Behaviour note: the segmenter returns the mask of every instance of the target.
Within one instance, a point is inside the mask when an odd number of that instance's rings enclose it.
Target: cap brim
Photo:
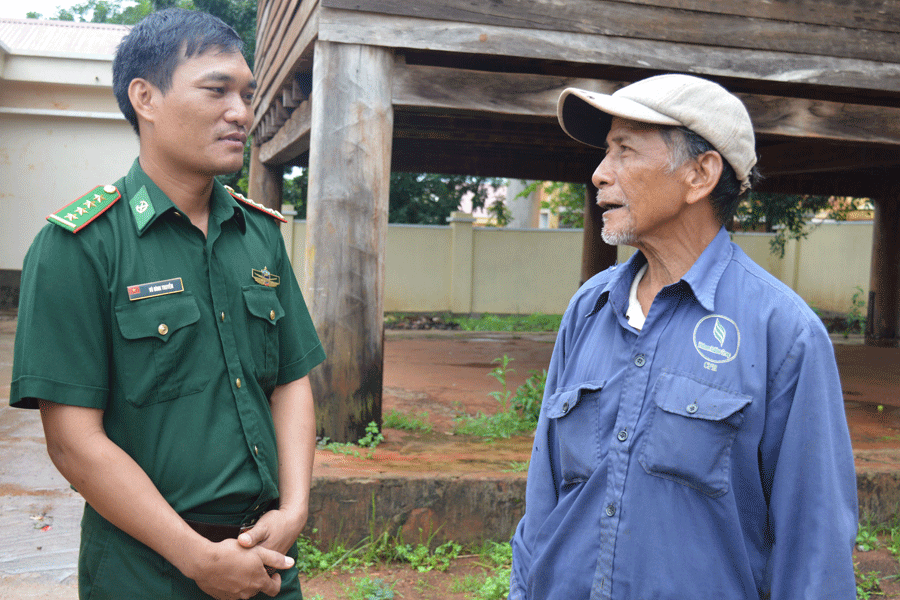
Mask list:
[[[652,124],[671,126],[680,126],[680,122],[630,99],[616,96],[591,92],[575,88],[566,88],[559,97],[557,108],[557,115],[561,127],[570,137],[585,144],[601,148],[606,146],[606,137],[610,129],[612,116]]]

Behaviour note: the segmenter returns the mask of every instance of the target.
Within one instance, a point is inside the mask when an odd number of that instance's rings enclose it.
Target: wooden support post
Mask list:
[[[596,199],[597,189],[589,181],[586,186],[584,213],[584,226],[581,276],[580,283],[582,284],[594,275],[615,264],[617,259],[617,247],[605,243],[601,236],[603,225],[602,215],[603,211],[597,204]]]
[[[274,167],[263,164],[260,160],[260,146],[253,142],[251,149],[251,153],[249,165],[247,195],[253,200],[267,207],[277,210],[281,209],[283,197],[283,168],[279,166]]]
[[[895,186],[891,197],[874,198],[875,210],[873,234],[873,250],[865,341],[867,345],[885,347],[900,347],[900,197]]]
[[[327,356],[325,363],[312,371],[311,381],[316,402],[317,433],[339,442],[354,442],[364,436],[368,422],[380,422],[383,373],[384,258],[386,241],[393,122],[391,70],[394,61],[390,49],[317,41],[314,49],[307,218],[305,297]]]

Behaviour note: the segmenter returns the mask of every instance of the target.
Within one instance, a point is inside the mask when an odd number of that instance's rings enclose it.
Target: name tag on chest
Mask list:
[[[181,277],[149,283],[130,285],[127,289],[130,301],[132,301],[164,295],[183,292],[183,285]]]

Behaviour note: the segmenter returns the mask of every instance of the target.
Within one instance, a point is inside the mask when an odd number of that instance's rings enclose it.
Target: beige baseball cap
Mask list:
[[[565,88],[558,101],[557,112],[560,125],[569,136],[580,142],[597,147],[605,147],[612,117],[665,126],[683,126],[700,135],[710,143],[734,169],[743,191],[750,188],[749,174],[757,161],[753,126],[745,106],[738,98],[716,83],[698,77],[679,74],[666,74],[652,77],[633,83],[609,95],[576,88]]]

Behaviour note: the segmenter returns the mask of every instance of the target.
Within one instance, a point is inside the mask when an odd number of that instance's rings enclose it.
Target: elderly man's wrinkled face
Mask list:
[[[672,167],[670,150],[658,128],[614,117],[607,139],[607,153],[593,174],[592,181],[598,189],[598,205],[605,209],[602,237],[607,244],[638,246],[651,237],[664,235],[669,227],[674,227],[683,207],[687,188],[682,167]]]

